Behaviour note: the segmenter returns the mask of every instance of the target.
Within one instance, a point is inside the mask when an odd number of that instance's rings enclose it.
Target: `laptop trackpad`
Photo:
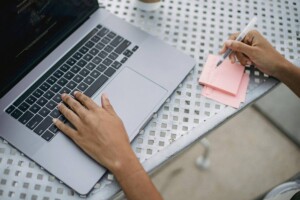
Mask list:
[[[119,116],[122,120],[129,136],[130,140],[132,140],[141,127],[153,113],[157,111],[163,101],[165,100],[167,91],[162,87],[141,75],[131,69],[126,67],[101,91],[100,95],[102,93],[106,93],[112,105]],[[100,106],[100,96],[98,95],[92,99]]]

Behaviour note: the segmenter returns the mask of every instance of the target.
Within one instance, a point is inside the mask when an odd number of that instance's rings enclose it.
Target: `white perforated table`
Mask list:
[[[103,7],[132,24],[156,36],[185,53],[193,57],[197,62],[197,66],[145,128],[132,143],[132,147],[145,168],[149,173],[174,157],[178,153],[203,137],[215,128],[267,93],[277,85],[278,81],[263,74],[252,67],[247,69],[251,79],[248,89],[246,101],[239,110],[221,104],[206,98],[200,95],[202,88],[197,81],[203,65],[208,54],[217,54],[223,42],[232,33],[238,31],[246,25],[254,15],[258,16],[258,30],[290,61],[300,60],[300,0],[184,0],[164,0],[160,8],[153,12],[144,12],[136,8],[134,0],[103,0],[102,3]],[[0,199],[28,199],[32,200],[39,199],[45,200],[50,199],[82,199],[77,194],[41,169],[19,152],[3,141],[0,141]],[[88,199],[109,199],[121,191],[117,183],[111,174],[106,174],[95,187]]]

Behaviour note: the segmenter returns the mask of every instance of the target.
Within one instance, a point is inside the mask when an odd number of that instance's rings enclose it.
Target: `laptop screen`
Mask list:
[[[64,39],[78,27],[92,12],[98,8],[98,4],[97,0],[1,0],[0,7],[0,26],[1,24],[0,38],[1,42],[0,49],[1,56],[0,63],[1,70],[0,81],[0,98],[34,67],[39,62]]]

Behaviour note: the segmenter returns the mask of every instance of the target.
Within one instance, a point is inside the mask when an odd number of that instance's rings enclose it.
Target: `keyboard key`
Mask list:
[[[123,51],[129,46],[130,46],[131,42],[127,40],[123,41],[115,50],[115,52],[118,54],[122,54]]]
[[[70,66],[66,64],[63,64],[60,68],[61,71],[65,72],[69,70],[70,68]]]
[[[96,66],[95,64],[91,63],[90,63],[85,67],[89,70],[93,70]]]
[[[78,90],[82,91],[82,92],[86,90],[88,87],[88,85],[82,82],[82,83],[79,84],[77,88],[78,88]]]
[[[136,51],[139,47],[138,46],[134,46],[132,50],[132,51]]]
[[[100,63],[101,63],[102,59],[97,56],[91,61],[97,65]]]
[[[50,85],[47,83],[43,83],[39,88],[43,91],[45,92],[46,91],[50,88]]]
[[[12,112],[11,116],[15,118],[16,119],[17,119],[24,113],[20,111],[21,110],[16,109]]]
[[[105,47],[104,50],[109,53],[113,51],[114,47],[113,47],[109,45]]]
[[[96,43],[101,39],[97,36],[95,36],[91,38],[92,41]]]
[[[77,74],[81,69],[81,68],[75,65],[76,66],[72,67],[70,71],[74,73],[75,74]]]
[[[36,113],[42,108],[36,104],[35,104],[31,106],[29,110],[33,113],[35,114]]]
[[[133,53],[133,52],[127,49],[127,50],[124,51],[123,55],[127,56],[125,57],[130,57]]]
[[[94,48],[90,50],[89,53],[94,56],[99,53],[99,50],[95,48]]]
[[[105,46],[106,45],[100,42],[95,46],[98,50],[102,50]]]
[[[84,93],[88,96],[91,97],[104,83],[109,79],[106,76],[102,75],[101,75]]]
[[[19,121],[23,124],[25,124],[35,115],[28,111],[26,112],[20,117],[18,121]]]
[[[92,82],[95,80],[93,78],[89,76],[90,77],[86,77],[83,82],[89,85],[93,83]]]
[[[54,134],[47,130],[42,136],[42,138],[46,140],[46,141],[50,141],[54,136]]]
[[[81,59],[81,60],[77,62],[77,66],[82,67],[84,67],[87,63],[85,60]]]
[[[101,73],[99,71],[95,70],[93,72],[92,71],[90,75],[94,78],[95,78],[95,79],[99,77]]]
[[[125,57],[121,60],[121,64],[122,62],[123,64],[127,61],[127,57]]]
[[[61,95],[62,94],[56,94],[53,98],[52,100],[56,102],[57,103],[58,103],[62,102]]]
[[[54,93],[49,90],[50,91],[47,91],[44,95],[45,98],[49,100],[54,96]]]
[[[102,51],[97,55],[101,58],[103,59],[109,54],[107,52],[103,51]]]
[[[10,106],[6,109],[6,111],[9,115],[15,108],[16,107],[12,105]]]
[[[79,75],[76,75],[73,80],[77,83],[80,83],[83,79],[83,77]]]
[[[72,56],[75,60],[78,60],[84,55],[82,54],[78,52],[77,52]]]
[[[115,61],[111,66],[115,68],[116,69],[118,69],[123,65],[117,61]]]
[[[71,66],[73,66],[76,62],[76,60],[72,58],[70,58],[66,63]]]
[[[32,96],[31,96],[27,98],[26,101],[29,105],[32,105],[34,103],[36,103],[34,102],[38,99]]]
[[[46,131],[48,127],[52,124],[52,118],[48,116],[48,117],[45,118],[34,130],[35,133],[39,135],[40,135],[45,131]]]
[[[89,61],[94,57],[90,54],[86,54],[83,58],[84,59],[87,61]]]
[[[42,96],[44,92],[42,90],[38,89],[33,93],[33,94],[34,97],[38,98]]]
[[[25,102],[24,102],[17,108],[23,112],[25,112],[30,106]]]
[[[104,44],[108,44],[110,41],[110,39],[108,38],[104,38],[100,41]]]
[[[113,61],[111,59],[107,58],[101,63],[107,66],[109,66]]]
[[[64,79],[65,78],[68,80],[72,79],[74,76],[74,74],[73,73],[69,71],[70,72],[68,72],[64,75]]]
[[[63,75],[63,72],[59,70],[58,70],[52,75],[58,79]]]
[[[49,128],[50,131],[55,134],[58,132],[58,129],[53,123]]]
[[[42,107],[49,101],[45,98],[43,97],[42,97],[37,101],[37,104]]]
[[[51,116],[54,118],[58,118],[60,115],[61,114],[57,108],[53,110],[50,115]]]
[[[107,68],[105,65],[101,64],[96,68],[96,69],[101,72],[104,72]]]
[[[98,26],[97,24],[97,28],[100,29],[102,28],[102,25],[99,24]]]
[[[50,100],[46,105],[46,107],[50,110],[52,110],[56,107],[57,103],[53,102],[55,101]]]
[[[96,34],[100,37],[102,37],[106,35],[109,31],[107,28],[104,27]]]
[[[110,77],[114,74],[116,70],[112,68],[108,68],[104,73],[106,75],[109,77]]]
[[[46,82],[50,84],[51,85],[53,85],[57,80],[58,79],[52,76],[49,78],[48,78]]]
[[[46,117],[50,112],[50,110],[44,107],[45,108],[42,108],[39,112],[40,115],[44,117]]]
[[[84,46],[80,48],[79,52],[83,54],[87,53],[88,52],[88,48],[87,48]]]
[[[61,88],[61,86],[60,86],[56,84],[54,85],[49,89],[55,93],[57,93]]]
[[[94,43],[90,41],[89,41],[84,45],[88,48],[92,48],[93,47],[95,43]]]
[[[43,119],[44,118],[39,115],[35,115],[26,125],[29,129],[33,130],[35,127],[36,129],[36,127]]]
[[[86,77],[89,73],[89,71],[88,70],[84,68],[85,69],[83,69],[78,73],[84,77]]]
[[[111,45],[114,47],[116,47],[124,40],[121,36],[117,36],[115,39],[114,38],[110,44]]]
[[[117,35],[115,33],[111,31],[111,32],[108,33],[107,37],[111,38],[112,39]]]
[[[65,86],[63,85],[67,84],[68,80],[62,77],[62,78],[58,80],[57,84],[61,85],[59,86]]]
[[[72,81],[70,81],[66,86],[70,89],[72,90],[73,89],[78,85],[74,82]]]
[[[113,52],[107,57],[110,58],[112,60],[114,60],[118,58],[118,54],[117,54],[114,52]]]
[[[59,94],[63,94],[64,93],[68,94],[72,91],[66,87],[65,87],[61,89],[59,93]]]

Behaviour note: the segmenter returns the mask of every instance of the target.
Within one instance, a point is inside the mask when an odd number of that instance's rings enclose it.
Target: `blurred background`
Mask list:
[[[282,183],[299,176],[300,172],[300,99],[295,95],[283,84],[279,84],[276,88],[256,102],[212,132],[207,137],[211,148],[209,157],[210,165],[209,169],[199,169],[195,163],[196,159],[203,154],[204,150],[203,145],[196,143],[184,152],[183,152],[174,159],[153,173],[151,177],[158,189],[166,200],[198,199],[209,200],[223,199],[238,200],[261,200],[269,190]]]

